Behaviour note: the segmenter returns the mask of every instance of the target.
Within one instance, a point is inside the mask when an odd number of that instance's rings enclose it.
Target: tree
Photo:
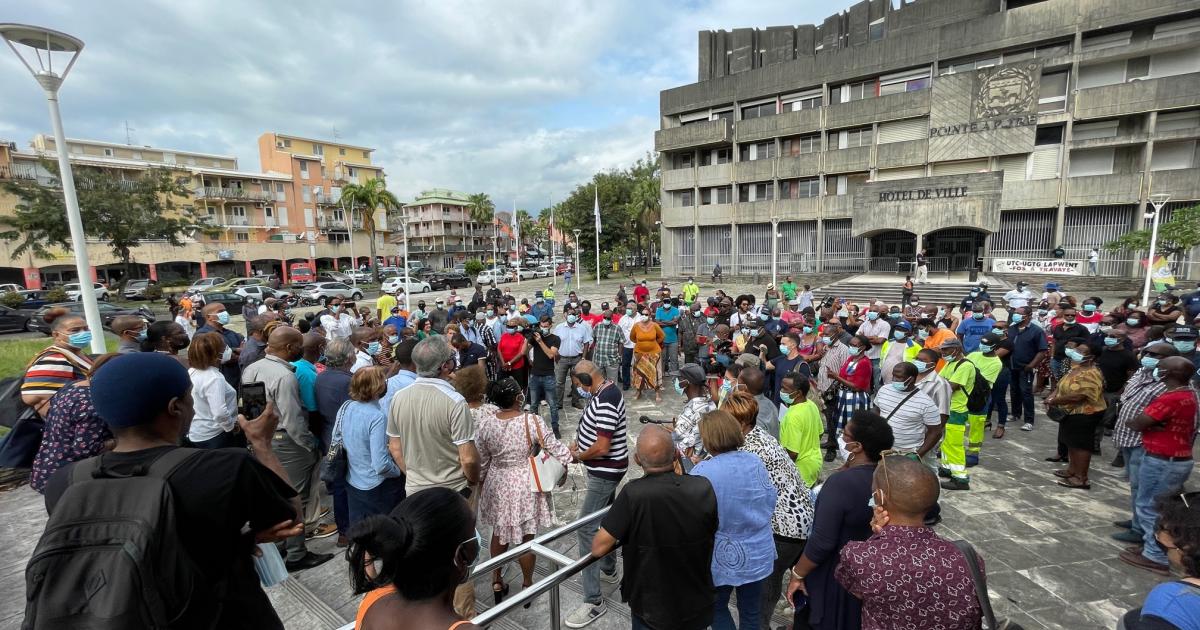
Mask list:
[[[659,233],[658,226],[661,219],[661,203],[660,176],[657,158],[649,155],[643,159],[638,161],[630,170],[633,181],[628,210],[632,219],[639,252],[643,255],[645,272],[649,274],[651,243],[658,240]],[[646,247],[642,246],[643,235],[646,240]]]
[[[1188,207],[1173,209],[1170,220],[1159,224],[1155,252],[1169,259],[1183,254],[1200,245],[1200,204]],[[1109,251],[1149,251],[1151,229],[1142,229],[1127,233],[1116,239],[1104,244],[1103,248]]]
[[[474,279],[484,270],[484,264],[480,261],[476,259],[470,259],[465,262],[464,266],[465,274],[474,281]]]
[[[468,196],[469,208],[469,214],[472,221],[482,225],[490,225],[494,222],[495,206],[487,193],[476,193]]]
[[[182,181],[167,169],[153,169],[143,172],[137,180],[123,179],[114,172],[99,168],[81,166],[74,169],[82,222],[87,236],[105,242],[122,264],[123,272],[117,291],[121,292],[131,276],[133,251],[146,241],[164,241],[172,247],[183,247],[185,238],[199,232],[214,237],[221,232],[210,225],[189,206],[177,206],[176,199],[190,194]],[[19,255],[28,251],[42,257],[51,256],[50,248],[70,249],[71,243],[63,193],[60,187],[27,182],[6,182],[2,187],[17,197],[16,210],[12,216],[0,217],[0,226],[8,228],[0,233],[0,237],[18,243],[12,254]],[[43,161],[43,167],[58,176],[57,163]]]
[[[377,227],[375,221],[375,212],[379,207],[389,211],[400,209],[401,204],[394,194],[387,190],[384,180],[377,178],[373,178],[364,184],[347,184],[342,190],[342,199],[351,209],[350,230],[354,229],[352,218],[355,207],[362,208],[363,224],[364,230],[368,233],[370,240],[370,266],[372,279],[377,278],[378,266],[376,256],[377,247],[376,242]]]

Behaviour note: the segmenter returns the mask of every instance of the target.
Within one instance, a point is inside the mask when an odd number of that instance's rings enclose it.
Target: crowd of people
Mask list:
[[[978,628],[991,606],[977,595],[984,560],[936,534],[940,491],[968,491],[987,436],[1003,440],[1010,413],[1023,431],[1035,430],[1035,398],[1058,425],[1058,484],[1087,491],[1092,460],[1108,434],[1131,483],[1130,518],[1115,537],[1134,544],[1120,559],[1164,576],[1174,564],[1194,575],[1200,556],[1192,524],[1200,515],[1200,498],[1178,493],[1190,475],[1198,412],[1196,339],[1200,310],[1166,292],[1144,307],[1132,298],[1107,311],[1098,297],[1076,297],[1047,282],[1040,297],[1023,281],[996,300],[982,282],[955,304],[925,303],[910,280],[899,304],[823,298],[789,278],[761,294],[704,293],[691,277],[676,290],[642,281],[595,306],[572,291],[560,300],[551,286],[526,297],[492,285],[407,308],[404,292],[380,295],[373,308],[334,297],[322,310],[299,317],[276,305],[245,311],[245,336],[229,328],[231,317],[222,304],[176,304],[177,318],[148,325],[137,317],[114,319],[118,351],[93,358],[86,353],[92,333],[80,316],[59,309],[46,313],[54,342],[30,362],[21,397],[46,423],[30,484],[45,495],[51,527],[72,517],[55,509],[99,487],[70,472],[83,462],[100,462],[89,478],[107,481],[154,473],[153,461],[179,444],[196,449],[165,476],[177,499],[179,541],[201,568],[249,588],[216,590],[182,607],[184,617],[225,627],[282,627],[260,588],[249,550],[273,543],[289,573],[315,567],[333,558],[307,549],[313,539],[335,536],[346,552],[354,592],[365,594],[357,620],[362,628],[470,628],[476,597],[470,574],[486,543],[493,557],[554,525],[551,488],[531,489],[532,458],[581,467],[585,483],[579,517],[610,509],[577,530],[579,549],[597,558],[582,573],[583,603],[563,620],[569,628],[584,628],[607,612],[600,583],[620,584],[637,628],[766,627],[784,594],[800,628]],[[1157,591],[1126,622],[1200,614],[1194,590]],[[678,411],[647,418],[634,445],[625,400],[652,395],[659,404],[666,386],[685,399]],[[492,573],[492,600],[502,602],[512,586],[499,569]],[[520,556],[521,587],[532,585],[535,556]],[[570,440],[563,409],[581,410]],[[631,450],[645,476],[627,481]],[[937,573],[936,582],[895,578]],[[247,403],[262,391],[263,409]]]

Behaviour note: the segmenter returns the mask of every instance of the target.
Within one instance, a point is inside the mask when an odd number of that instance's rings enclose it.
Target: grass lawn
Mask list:
[[[52,339],[48,337],[33,339],[22,339],[0,340],[0,378],[19,376],[23,374],[29,362],[35,354],[50,345]],[[115,351],[117,342],[114,336],[106,334],[106,339],[108,351]]]

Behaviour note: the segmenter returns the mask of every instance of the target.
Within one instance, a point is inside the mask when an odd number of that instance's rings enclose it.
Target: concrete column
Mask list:
[[[156,281],[158,280],[156,266],[154,263],[148,265],[149,280]]]
[[[207,267],[206,262],[202,260],[199,264],[201,278],[207,278]]]
[[[286,258],[281,259],[281,270],[279,278],[282,285],[288,284],[288,263]]]
[[[738,254],[739,250],[738,241],[738,228],[737,223],[731,223],[731,253],[729,274],[735,276],[738,272]]]
[[[1132,230],[1146,229],[1150,227],[1152,219],[1146,218],[1146,211],[1153,208],[1149,206],[1149,197],[1152,193],[1153,173],[1150,168],[1155,146],[1153,138],[1156,131],[1157,121],[1157,112],[1150,112],[1146,130],[1149,138],[1143,153],[1143,163],[1140,170],[1143,174],[1142,184],[1139,188],[1139,198],[1137,211],[1131,221]],[[1139,264],[1131,264],[1127,272],[1129,277],[1142,277],[1145,272]]]
[[[42,286],[40,273],[37,267],[26,267],[24,270],[24,279],[26,288],[30,290],[40,290]]]
[[[816,221],[817,226],[816,247],[816,251],[817,263],[815,271],[818,272],[824,272],[824,266],[825,251],[824,242],[824,222],[822,218],[818,218]]]
[[[338,265],[338,260],[339,260],[337,256],[334,256],[332,260],[333,262],[333,271],[337,271],[339,270]]]
[[[310,269],[315,276],[317,268],[316,266],[314,258],[309,258],[308,260],[308,264]]]
[[[693,271],[694,277],[700,277],[702,273],[701,269],[700,230],[698,223],[693,225],[694,236],[693,245]]]
[[[245,277],[249,277],[253,276],[253,271],[251,261],[247,260],[244,262],[245,268]]]
[[[89,267],[89,274],[92,281],[94,282],[98,281],[98,271],[95,265]]]

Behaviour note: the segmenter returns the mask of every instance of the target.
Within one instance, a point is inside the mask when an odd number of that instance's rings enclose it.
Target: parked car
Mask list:
[[[230,292],[244,286],[264,286],[269,285],[270,278],[265,276],[258,276],[256,277],[244,277],[230,278],[219,284],[214,285],[204,291],[215,291]]]
[[[511,277],[509,273],[501,269],[495,268],[490,269],[486,269],[480,273],[475,281],[481,284],[486,285],[492,282],[501,283],[510,281]]]
[[[569,263],[562,263],[557,266],[555,270],[557,275],[561,275],[572,268],[573,265]]]
[[[350,283],[350,277],[342,272],[330,271],[317,274],[315,280],[303,284],[310,284],[316,282],[335,282]]]
[[[313,269],[306,263],[297,262],[289,265],[288,279],[294,284],[305,284],[315,282],[315,277]]]
[[[543,264],[538,266],[535,270],[536,277],[547,278],[551,277],[555,275],[555,270],[551,265],[547,264]]]
[[[433,290],[443,290],[453,288],[465,288],[470,287],[472,283],[470,278],[464,274],[452,272],[430,274],[425,280]]]
[[[356,270],[351,270],[344,273],[351,280],[358,282],[367,282],[370,278],[370,274],[367,272]]]
[[[134,300],[137,299],[144,299],[147,288],[151,286],[157,286],[157,282],[153,280],[140,279],[138,280],[132,280],[127,283],[123,294],[126,299]]]
[[[410,274],[409,283],[405,286],[404,276],[393,276],[385,279],[381,286],[381,292],[386,293],[393,293],[404,286],[406,293],[423,293],[431,291],[432,287],[430,282],[420,279]]]
[[[539,276],[534,268],[522,267],[517,269],[515,273],[519,275],[520,280],[529,280],[538,278]]]
[[[69,299],[73,301],[79,301],[83,298],[79,283],[70,283],[63,286]],[[93,285],[97,299],[101,301],[107,301],[109,297],[109,292],[106,286],[96,281]]]
[[[222,291],[210,291],[201,294],[205,304],[219,303],[225,306],[228,311],[232,314],[240,314],[247,298],[234,292]]]
[[[113,319],[123,315],[138,315],[148,322],[155,322],[155,315],[147,306],[141,306],[134,308],[119,307],[106,302],[98,304],[99,311],[104,329],[110,329]],[[37,310],[29,320],[29,329],[49,336],[51,326],[45,322],[44,317],[45,313],[52,308],[62,307],[74,314],[84,317],[84,306],[82,302],[75,301],[61,303],[47,304]]]
[[[20,284],[7,283],[5,284],[0,284],[0,295],[11,292],[19,292],[25,289]]]
[[[224,283],[227,279],[217,276],[211,276],[206,278],[202,278],[195,281],[188,287],[187,291],[203,291],[214,287]]]
[[[0,305],[0,333],[9,332],[21,332],[30,330],[29,325],[32,315],[30,311],[22,309],[13,309],[6,306]]]
[[[33,290],[21,290],[17,292],[26,299],[19,308],[22,310],[33,311],[49,303],[45,298],[45,291]]]
[[[360,289],[338,282],[314,283],[303,288],[299,294],[299,298],[312,300],[323,306],[330,298],[339,297],[346,299],[361,300],[363,295]]]
[[[291,295],[290,291],[273,289],[268,286],[260,285],[250,285],[236,288],[232,292],[247,298],[253,298],[261,303],[267,298],[272,297],[279,299],[285,298]]]
[[[462,275],[467,275],[466,272],[465,263],[459,263],[454,265],[451,271],[455,273],[464,274]]]

